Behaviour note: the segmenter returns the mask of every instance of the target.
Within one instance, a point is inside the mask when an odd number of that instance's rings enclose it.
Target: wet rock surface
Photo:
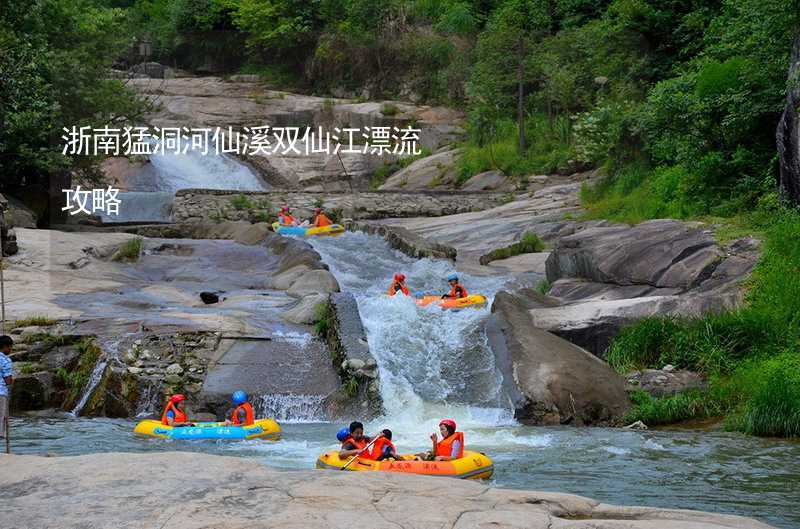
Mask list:
[[[455,260],[457,255],[456,249],[450,246],[428,240],[402,227],[378,225],[366,223],[349,223],[348,229],[379,235],[386,239],[390,246],[414,258],[430,258]]]
[[[707,382],[700,374],[687,370],[679,370],[671,366],[666,366],[662,369],[648,369],[631,372],[625,375],[628,391],[642,390],[655,397],[661,397],[670,396],[688,390],[707,390]]]
[[[4,505],[0,518],[2,527],[50,528],[56,519],[60,528],[137,528],[185,529],[221,527],[239,529],[254,527],[317,528],[452,527],[456,529],[495,527],[535,529],[651,529],[770,529],[768,525],[749,518],[695,511],[609,505],[583,497],[558,493],[496,489],[482,483],[448,480],[445,487],[441,479],[393,473],[301,471],[276,471],[240,458],[178,452],[141,454],[109,453],[75,457],[10,456],[4,459],[4,471],[0,476]],[[158,479],[152,479],[154,467],[158,469]]]
[[[69,268],[72,282],[66,290],[48,289],[48,281],[27,292],[35,299],[45,299],[57,317],[75,319],[68,331],[78,336],[96,336],[100,351],[82,371],[80,386],[66,388],[50,375],[60,368],[72,369],[83,360],[67,348],[52,347],[34,356],[30,352],[42,347],[34,343],[22,351],[29,355],[30,384],[21,384],[20,409],[58,406],[71,410],[82,396],[81,415],[131,416],[156,410],[163,404],[163,393],[186,392],[199,412],[225,413],[233,389],[244,389],[254,395],[286,393],[326,397],[341,385],[324,343],[312,339],[310,311],[293,321],[282,316],[297,303],[288,293],[303,299],[339,290],[337,282],[308,243],[274,234],[266,224],[233,223],[154,226],[129,229],[141,234],[190,237],[177,239],[144,238],[141,258],[131,263],[116,263],[109,260],[117,247],[133,235],[114,233],[76,233],[25,231],[31,238],[30,253],[11,264],[9,275],[29,278],[29,270],[38,268],[42,258],[55,276]],[[301,266],[302,273],[282,291],[269,286],[272,278]],[[36,326],[19,329],[19,338],[32,339],[44,331]],[[85,258],[85,266],[75,269],[67,264]],[[54,333],[57,340],[67,330],[61,329]],[[26,310],[24,303],[14,305],[15,310]]]
[[[780,163],[779,184],[781,190],[786,197],[795,204],[800,204],[800,34],[795,41],[788,76],[788,86],[785,109],[779,122],[776,132],[776,140]]]
[[[630,405],[622,378],[602,361],[583,349],[553,334],[536,327],[529,314],[529,302],[506,292],[499,292],[492,306],[493,320],[487,330],[490,345],[504,374],[507,390],[514,403],[518,420],[534,424],[611,424],[620,419]]]

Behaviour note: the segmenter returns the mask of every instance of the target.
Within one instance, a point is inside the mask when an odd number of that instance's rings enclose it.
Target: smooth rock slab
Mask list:
[[[3,499],[0,527],[11,529],[77,528],[86,529],[268,529],[385,529],[392,528],[439,529],[443,528],[598,529],[769,529],[768,525],[743,517],[682,510],[613,506],[570,494],[496,489],[481,483],[388,473],[358,473],[323,471],[276,471],[241,458],[179,452],[140,454],[108,453],[74,457],[9,456],[2,459],[4,470],[0,477],[0,493]]]

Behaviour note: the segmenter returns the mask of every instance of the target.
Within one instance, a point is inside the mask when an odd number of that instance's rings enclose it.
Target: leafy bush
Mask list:
[[[547,279],[543,279],[538,281],[535,287],[535,289],[539,294],[546,295],[548,294],[552,286],[552,285]]]
[[[231,199],[231,205],[237,210],[248,210],[254,208],[254,204],[247,196],[243,194],[239,194]]]
[[[514,256],[527,253],[534,253],[543,251],[545,247],[544,243],[539,238],[535,232],[525,232],[519,242],[513,244],[507,247],[494,250],[480,258],[480,263],[484,265],[496,260],[505,259]]]
[[[714,401],[702,393],[696,390],[692,390],[662,398],[656,398],[644,391],[636,391],[630,396],[634,406],[625,416],[622,420],[626,423],[641,421],[648,425],[670,424],[696,418],[715,416],[719,414],[719,409]]]
[[[141,254],[143,246],[143,239],[140,237],[134,237],[122,244],[120,246],[117,251],[113,254],[111,260],[119,262],[130,262],[138,260]]]

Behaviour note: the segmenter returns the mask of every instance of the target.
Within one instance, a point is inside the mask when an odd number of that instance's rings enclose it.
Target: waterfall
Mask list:
[[[325,413],[322,405],[325,397],[318,395],[267,394],[260,396],[253,401],[257,417],[270,417],[280,422],[288,423],[311,422],[325,422]]]
[[[84,392],[76,405],[71,412],[71,415],[78,416],[85,406],[102,379],[105,370],[107,366],[107,361],[103,360],[97,362],[91,374],[88,382],[84,387]]]
[[[143,418],[157,414],[162,406],[163,396],[161,389],[161,384],[148,380],[143,380],[140,384],[141,391],[136,406],[136,418]]]
[[[449,261],[428,259],[414,260],[390,248],[382,238],[361,233],[347,233],[335,239],[311,241],[338,280],[343,290],[352,292],[356,297],[371,351],[379,366],[382,398],[386,414],[382,420],[406,432],[423,430],[429,433],[430,423],[442,417],[454,417],[462,424],[482,427],[513,423],[513,408],[502,390],[502,378],[487,340],[484,329],[492,297],[505,283],[504,279],[460,275],[469,292],[486,294],[490,301],[485,308],[456,311],[444,311],[436,307],[419,308],[411,298],[383,296],[394,272],[405,272],[411,292],[442,292],[449,289],[444,278],[455,269]]]
[[[149,158],[149,162],[134,175],[126,178],[127,191],[119,193],[120,206],[118,215],[98,214],[104,224],[135,223],[163,223],[171,221],[171,211],[175,193],[180,190],[193,188],[206,189],[248,191],[265,191],[271,187],[263,181],[247,166],[227,155],[210,152],[204,154],[199,150],[187,150],[187,153],[177,154],[170,152],[152,154]]]
[[[152,192],[159,191],[173,194],[179,190],[193,188],[247,191],[260,191],[270,188],[250,168],[227,155],[210,152],[204,154],[199,150],[188,150],[185,154],[176,154],[169,152],[152,154],[149,159],[150,164],[131,180],[131,190]]]

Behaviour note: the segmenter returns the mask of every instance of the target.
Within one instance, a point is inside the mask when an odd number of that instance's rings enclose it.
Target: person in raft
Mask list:
[[[254,412],[252,405],[249,402],[247,394],[241,390],[237,390],[232,395],[232,400],[235,406],[230,416],[231,417],[224,422],[226,426],[232,425],[237,426],[247,426],[255,423]]]
[[[456,299],[465,298],[469,295],[466,289],[459,283],[459,279],[457,274],[451,274],[446,278],[451,287],[451,289],[449,293],[442,295],[442,299],[446,299],[451,298]]]
[[[176,427],[189,426],[193,426],[193,423],[189,422],[184,407],[185,396],[182,394],[175,394],[170,397],[165,407],[161,417],[162,424]]]
[[[314,216],[312,222],[314,227],[324,227],[332,225],[333,223],[330,218],[325,215],[321,208],[316,208],[314,211]]]
[[[388,429],[384,429],[379,437],[375,442],[370,452],[370,458],[379,461],[390,459],[398,460],[402,458],[397,453],[396,447],[392,442],[392,432]]]
[[[456,423],[451,419],[443,419],[439,424],[439,431],[443,440],[439,441],[436,432],[431,435],[433,446],[432,452],[425,452],[417,455],[418,459],[441,461],[448,461],[462,458],[464,449],[464,437],[463,432],[456,431]]]
[[[406,296],[410,295],[409,289],[405,285],[406,276],[401,273],[394,273],[393,280],[387,292],[389,296],[393,296],[399,292],[402,292]]]
[[[349,458],[359,454],[372,442],[372,438],[365,436],[362,422],[355,421],[350,424],[349,428],[340,430],[336,437],[342,443],[339,455],[340,458]],[[365,451],[361,455],[361,457],[369,458],[369,451]],[[379,437],[383,435],[382,432]]]
[[[291,211],[288,205],[284,205],[281,209],[278,217],[278,221],[280,225],[285,226],[294,226],[299,225],[295,217],[291,215]]]

